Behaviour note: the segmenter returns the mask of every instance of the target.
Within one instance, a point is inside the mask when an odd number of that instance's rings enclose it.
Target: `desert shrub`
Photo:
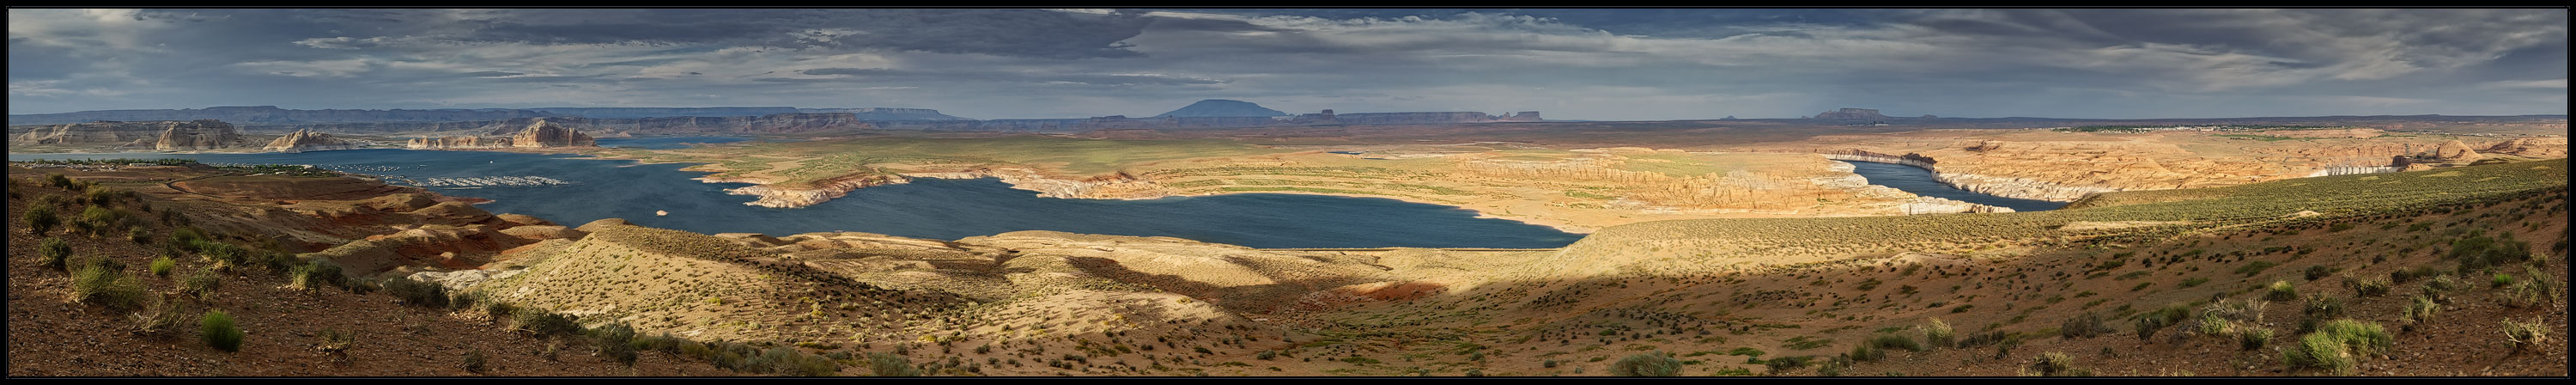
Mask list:
[[[315,282],[336,287],[345,286],[347,277],[344,275],[342,267],[329,259],[317,258],[305,264],[311,267],[309,279]]]
[[[446,288],[440,284],[423,282],[406,278],[392,278],[382,281],[381,286],[386,293],[402,300],[404,304],[435,309],[444,309],[448,308],[452,300]]]
[[[1770,373],[1775,375],[1788,370],[1792,370],[1802,368],[1806,366],[1810,358],[1805,356],[1796,356],[1792,357],[1779,357],[1767,360],[1764,362]]]
[[[2526,267],[2525,278],[2511,283],[2505,287],[2501,296],[2508,306],[2520,308],[2554,303],[2558,297],[2556,285],[2552,276],[2536,267]]]
[[[2345,312],[2344,302],[2341,298],[2316,292],[2307,296],[2303,303],[2302,314],[2310,318],[2322,319],[2339,318],[2343,316]]]
[[[2345,319],[2328,322],[2319,326],[2318,330],[2303,337],[2298,345],[2284,351],[2282,361],[2294,368],[2312,368],[2329,371],[2338,374],[2350,374],[2356,366],[2357,357],[2371,356],[2386,352],[2393,346],[2393,340],[2376,324]]]
[[[2371,278],[2369,279],[2348,279],[2345,281],[2348,288],[2352,290],[2356,296],[2363,297],[2375,297],[2384,296],[2390,293],[2392,285],[2388,280]]]
[[[2247,328],[2236,333],[2240,346],[2240,350],[2247,351],[2252,351],[2260,349],[2266,345],[2274,335],[2273,331],[2269,329],[2259,328]]]
[[[184,250],[190,252],[203,252],[202,247],[213,240],[201,230],[194,227],[183,227],[171,232],[172,243],[180,246]]]
[[[2091,312],[2086,312],[2070,318],[2061,323],[2059,330],[2061,337],[2069,339],[2093,337],[2113,330],[2108,327],[2099,315]]]
[[[1845,355],[1851,360],[1862,362],[1876,361],[1884,358],[1886,354],[1885,350],[1867,342],[1860,344],[1856,344],[1850,352]]]
[[[60,223],[60,219],[53,205],[35,204],[22,213],[22,218],[30,227],[34,234],[42,235],[47,233]]]
[[[2034,358],[2030,366],[2031,370],[2042,376],[2067,376],[2080,375],[2078,370],[2073,367],[2073,358],[2069,355],[2059,352],[2046,352]]]
[[[39,244],[40,258],[39,263],[43,266],[57,270],[62,270],[66,268],[68,259],[71,253],[71,249],[67,242],[59,238],[49,237]]]
[[[480,373],[487,369],[487,359],[481,350],[479,348],[468,351],[464,356],[462,365],[467,372]]]
[[[1881,348],[1896,349],[1904,349],[1910,351],[1922,351],[1926,349],[1922,344],[1907,336],[1892,334],[1888,334],[1875,337],[1869,341],[1869,345]]]
[[[2526,348],[2546,344],[2549,337],[2550,328],[2540,319],[2535,319],[2529,322],[2524,322],[2512,319],[2501,320],[2503,330],[2509,344],[2513,348],[2513,352],[2519,352]]]
[[[514,319],[518,329],[540,337],[570,335],[580,331],[579,325],[572,317],[538,309],[519,309],[516,313]]]
[[[1956,339],[1955,332],[1950,325],[1934,317],[1923,327],[1926,342],[1931,346],[1944,348],[1956,346]]]
[[[220,310],[210,310],[201,317],[200,324],[201,336],[209,346],[226,351],[238,351],[245,335],[236,325],[233,318]]]
[[[638,358],[638,350],[633,343],[636,338],[636,333],[632,327],[622,322],[611,322],[590,329],[586,332],[594,341],[599,355],[607,357],[621,363],[632,366]],[[407,279],[397,279],[394,281],[411,281]],[[442,300],[447,296],[443,295],[439,296]]]
[[[168,276],[175,267],[175,260],[163,255],[150,262],[149,269],[154,276]]]
[[[111,209],[100,206],[86,206],[80,216],[71,223],[73,230],[96,237],[124,230],[131,217],[124,211]]]
[[[2138,323],[2138,338],[2154,338],[2156,331],[2164,331],[2165,326],[2178,326],[2184,320],[2192,319],[2192,305],[2184,305],[2184,302],[2169,302],[2169,304],[2136,316],[2136,323]]]
[[[45,178],[44,185],[50,187],[63,188],[68,189],[77,186],[81,186],[80,183],[60,173],[49,173]]]
[[[870,370],[874,376],[883,377],[916,377],[921,375],[917,369],[904,357],[885,353],[869,353],[867,356]]]
[[[2419,294],[2411,297],[2401,315],[2400,319],[2410,325],[2427,321],[2439,312],[2440,306],[2434,298]]]
[[[1545,360],[1542,364],[1542,368],[1555,368],[1560,364],[1554,360]]]
[[[830,358],[819,356],[803,354],[785,347],[771,349],[772,354],[783,351],[785,355],[772,358],[775,373],[780,375],[813,377],[828,376],[835,374],[839,371],[839,365]]]
[[[1266,350],[1260,352],[1256,354],[1256,359],[1265,360],[1270,360],[1275,358],[1277,354],[1275,351],[1270,351]]]
[[[133,227],[128,229],[127,234],[129,241],[138,245],[145,245],[150,243],[152,238],[149,231],[141,227]]]
[[[2276,281],[2266,287],[2266,293],[2263,298],[2270,301],[2290,301],[2299,299],[2298,294],[2293,285],[2286,281]]]
[[[168,300],[153,296],[147,304],[146,309],[130,316],[134,322],[135,332],[148,336],[159,337],[168,337],[170,333],[183,327],[186,313],[191,313],[186,310],[184,303]]]
[[[1679,360],[1659,351],[1628,356],[1614,363],[1610,368],[1612,374],[1617,376],[1636,377],[1668,377],[1678,375],[1682,365]]]
[[[123,272],[120,266],[113,266],[103,263],[89,263],[74,273],[73,299],[76,303],[99,305],[115,311],[121,312],[139,309],[146,294],[145,288],[130,275]]]
[[[2422,289],[2427,292],[2432,293],[2445,293],[2459,290],[2465,288],[2466,285],[2452,275],[2445,274],[2434,277],[2426,282]]]
[[[132,191],[109,188],[104,186],[93,185],[86,188],[82,195],[82,200],[91,205],[103,207],[112,207],[117,201],[135,196]]]
[[[2313,281],[2329,276],[2333,273],[2332,269],[2326,266],[2320,265],[2312,265],[2304,270],[2303,275],[2306,280]]]
[[[221,275],[210,268],[198,270],[182,278],[179,287],[181,293],[204,300],[211,299],[220,287],[222,282]]]

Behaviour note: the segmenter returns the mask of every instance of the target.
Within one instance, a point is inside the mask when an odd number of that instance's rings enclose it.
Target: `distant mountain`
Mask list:
[[[1233,100],[1212,99],[1200,101],[1186,107],[1156,116],[1154,117],[1259,117],[1286,116],[1291,114],[1262,107],[1254,103]]]

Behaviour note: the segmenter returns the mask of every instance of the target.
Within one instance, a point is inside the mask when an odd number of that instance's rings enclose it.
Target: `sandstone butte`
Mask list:
[[[520,148],[585,147],[596,147],[594,138],[577,130],[562,127],[544,120],[539,120],[514,133],[504,137],[460,136],[429,138],[414,138],[406,143],[406,148],[415,149],[487,149]]]
[[[145,146],[157,151],[188,151],[240,147],[248,144],[235,127],[225,122],[214,120],[125,122],[117,121],[104,121],[36,127],[12,140],[12,146],[31,144],[124,144],[126,148],[138,149]]]
[[[330,134],[305,130],[298,130],[273,140],[262,149],[268,151],[293,153],[309,151],[319,151],[353,149],[363,147],[363,143],[333,137]]]

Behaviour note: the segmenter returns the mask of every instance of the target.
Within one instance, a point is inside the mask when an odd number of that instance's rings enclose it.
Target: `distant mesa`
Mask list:
[[[1200,101],[1177,110],[1154,116],[1158,118],[1165,117],[1263,117],[1286,116],[1291,114],[1262,107],[1254,103],[1233,100],[1217,99],[1209,99]]]
[[[1881,114],[1878,110],[1873,109],[1851,108],[1842,108],[1838,110],[1824,112],[1808,118],[1814,119],[1855,120],[1878,120],[1891,119],[1892,117]]]
[[[248,145],[235,126],[218,120],[193,120],[189,121],[162,121],[140,122],[104,121],[35,127],[11,141],[12,146],[28,144],[123,144],[127,147],[138,149],[148,146],[153,150],[168,151],[187,151],[239,147]]]
[[[540,120],[509,136],[494,137],[478,136],[458,136],[431,138],[414,138],[406,143],[406,148],[417,149],[485,149],[508,148],[595,147],[595,139],[574,129],[565,128],[548,121]]]
[[[1721,120],[1740,120],[1736,117],[1731,115],[1718,119]]]

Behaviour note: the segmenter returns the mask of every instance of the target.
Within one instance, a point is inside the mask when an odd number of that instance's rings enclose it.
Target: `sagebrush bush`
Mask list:
[[[1845,355],[1851,360],[1861,362],[1867,362],[1879,360],[1884,358],[1886,354],[1885,350],[1872,344],[1865,343],[1861,344],[1856,344],[1850,352]]]
[[[1925,346],[1911,338],[1903,335],[1893,334],[1886,334],[1875,337],[1868,342],[1874,347],[1892,349],[1903,349],[1909,351],[1921,351],[1925,350]]]
[[[518,329],[542,337],[570,335],[580,331],[579,325],[572,317],[538,309],[520,309],[515,312],[514,319]]]
[[[1680,361],[1659,351],[1630,355],[1614,363],[1610,369],[1612,374],[1617,376],[1640,377],[1667,377],[1679,375],[1681,367]]]
[[[2059,330],[2061,337],[2066,339],[2085,338],[2096,336],[2103,333],[2112,331],[2098,314],[2086,312],[2077,316],[2069,318],[2062,323]]]
[[[467,372],[480,373],[487,369],[487,359],[481,350],[479,348],[468,351],[464,356],[462,365]]]
[[[2392,284],[2386,279],[2368,278],[2366,279],[2348,279],[2345,281],[2347,286],[2359,297],[2375,297],[2384,296],[2390,293]]]
[[[315,259],[307,263],[292,268],[288,271],[290,287],[297,290],[311,290],[326,287],[335,287],[344,286],[346,278],[343,274],[340,266],[326,259]],[[436,302],[443,307],[444,301],[443,291]]]
[[[2519,352],[2528,347],[2545,345],[2548,341],[2550,330],[2542,320],[2536,319],[2529,322],[2523,322],[2512,319],[2501,320],[2503,331],[2509,344],[2515,352]]]
[[[884,353],[868,353],[867,358],[872,375],[880,377],[915,377],[920,375],[917,369],[905,357]]]
[[[2273,331],[2269,329],[2259,328],[2248,328],[2237,333],[2241,351],[2252,351],[2260,349],[2267,345],[2274,335]]]
[[[2266,287],[2266,294],[2263,298],[2270,301],[2290,301],[2299,299],[2295,286],[2286,281],[2276,281]]]
[[[167,277],[175,267],[175,260],[165,256],[154,259],[149,266],[149,270],[153,275]]]
[[[611,322],[589,330],[588,334],[594,339],[599,354],[621,363],[632,366],[639,357],[638,350],[634,345],[636,334],[632,327],[622,322]],[[411,281],[407,279],[397,279],[401,281]]]
[[[222,276],[211,268],[205,268],[196,271],[182,278],[179,287],[181,293],[204,300],[211,299],[222,284]]]
[[[59,271],[66,269],[71,250],[68,242],[58,238],[48,237],[39,244],[40,265]]]
[[[404,304],[435,309],[447,309],[452,300],[445,287],[439,284],[418,281],[406,278],[392,278],[382,281],[380,286],[386,293],[402,300]]]
[[[201,336],[209,346],[226,351],[238,351],[245,337],[244,333],[236,326],[233,318],[221,310],[209,310],[201,319]]]
[[[2074,375],[2078,372],[2073,366],[2073,357],[2061,352],[2046,352],[2034,358],[2030,366],[2033,371],[2042,376],[2059,376]]]
[[[30,227],[33,234],[42,235],[47,234],[56,226],[60,224],[60,218],[53,205],[41,204],[32,204],[22,215],[22,218]]]
[[[141,308],[147,290],[133,277],[116,268],[100,263],[89,263],[74,273],[73,302],[102,306],[114,311],[123,312]]]
[[[1955,332],[1951,326],[1937,318],[1932,318],[1923,327],[1926,342],[1933,347],[1947,348],[1956,346],[1956,339]]]

